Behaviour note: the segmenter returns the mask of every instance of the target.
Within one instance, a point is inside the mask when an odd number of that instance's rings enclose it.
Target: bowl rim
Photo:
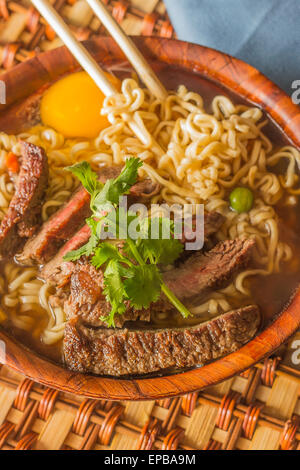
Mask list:
[[[205,366],[176,374],[128,379],[87,375],[70,371],[40,356],[12,338],[4,331],[0,329],[0,340],[6,344],[6,365],[37,382],[63,391],[98,399],[113,400],[145,400],[172,397],[193,392],[218,383],[242,372],[272,353],[294,334],[300,326],[300,289],[298,289],[293,299],[284,311],[265,329],[251,341],[237,351]],[[133,37],[137,45],[151,60],[158,60],[170,64],[183,66],[195,71],[204,77],[215,82],[254,104],[259,105],[288,138],[294,146],[300,148],[300,111],[298,106],[294,104],[289,96],[255,68],[238,59],[210,48],[178,40],[152,37]],[[11,69],[0,77],[7,85],[7,91],[24,82],[24,75],[30,75],[34,69],[45,72],[49,80],[51,76],[51,68],[57,59],[62,66],[60,72],[73,71],[79,67],[64,46],[41,54]],[[84,43],[97,60],[102,53],[102,61],[106,54],[114,54],[122,58],[122,54],[112,39],[100,37]],[[26,88],[27,96],[38,88],[38,80]],[[11,103],[0,105],[0,114],[5,111]],[[25,94],[20,89],[18,99],[25,99]]]

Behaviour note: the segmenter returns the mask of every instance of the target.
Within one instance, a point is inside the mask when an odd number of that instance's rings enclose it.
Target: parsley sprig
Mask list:
[[[128,303],[137,310],[150,307],[151,303],[158,301],[162,291],[184,318],[189,316],[190,312],[176,297],[163,281],[159,265],[173,263],[184,249],[182,243],[173,237],[167,239],[162,237],[166,223],[174,235],[174,227],[172,221],[163,217],[159,217],[158,225],[159,229],[159,237],[155,239],[151,238],[151,219],[147,217],[142,218],[137,215],[125,210],[120,202],[122,196],[128,194],[130,189],[137,182],[138,169],[143,165],[139,158],[131,158],[126,160],[125,167],[117,178],[110,179],[104,184],[100,183],[97,175],[85,161],[66,168],[78,178],[91,197],[90,204],[92,215],[86,221],[92,231],[89,241],[78,249],[67,253],[64,259],[72,262],[83,256],[87,256],[89,260],[97,269],[104,268],[104,293],[111,306],[111,310],[108,316],[100,318],[109,326],[115,326],[115,316],[124,314]],[[113,228],[118,238],[123,241],[121,248],[112,243],[103,240],[109,229]],[[140,235],[137,240],[130,238],[128,231],[129,224],[134,221],[137,231]]]

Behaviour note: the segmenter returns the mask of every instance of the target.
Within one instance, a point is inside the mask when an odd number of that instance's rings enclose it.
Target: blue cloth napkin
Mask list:
[[[290,95],[294,92],[291,86],[293,81],[300,80],[300,0],[165,0],[168,12],[179,39],[185,40],[214,48],[230,54],[245,61],[254,66],[276,83]]]

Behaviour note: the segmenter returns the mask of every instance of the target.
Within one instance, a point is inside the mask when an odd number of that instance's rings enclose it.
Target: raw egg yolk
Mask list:
[[[55,129],[66,137],[78,137],[95,138],[103,128],[107,127],[109,123],[106,117],[100,114],[104,99],[104,95],[86,72],[78,72],[61,79],[51,86],[43,95],[40,108],[42,123]],[[107,73],[107,76],[111,82],[119,91],[121,87],[121,82],[115,77]]]

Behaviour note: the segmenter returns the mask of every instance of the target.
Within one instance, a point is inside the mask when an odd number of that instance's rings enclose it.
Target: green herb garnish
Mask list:
[[[91,230],[91,236],[88,242],[77,250],[69,252],[63,259],[73,261],[85,255],[96,268],[104,267],[104,293],[111,306],[111,313],[106,317],[100,318],[110,326],[115,326],[115,316],[124,314],[128,302],[136,309],[148,308],[152,302],[158,301],[162,291],[185,319],[191,314],[163,282],[158,264],[171,264],[177,259],[183,249],[183,243],[171,236],[168,240],[162,237],[163,230],[165,223],[170,225],[172,236],[174,229],[173,222],[160,216],[158,223],[159,229],[159,239],[151,239],[151,219],[147,217],[141,218],[137,215],[125,210],[120,204],[120,197],[129,193],[130,188],[137,182],[138,170],[142,165],[141,159],[131,158],[126,161],[124,169],[117,178],[111,179],[104,184],[100,183],[96,174],[86,161],[67,168],[71,172],[76,175],[91,196],[90,206],[92,211],[92,216],[86,220]],[[118,238],[124,241],[121,249],[109,242],[103,241],[109,228],[113,228]],[[128,230],[129,224],[134,221],[140,237],[136,240],[129,237]]]

